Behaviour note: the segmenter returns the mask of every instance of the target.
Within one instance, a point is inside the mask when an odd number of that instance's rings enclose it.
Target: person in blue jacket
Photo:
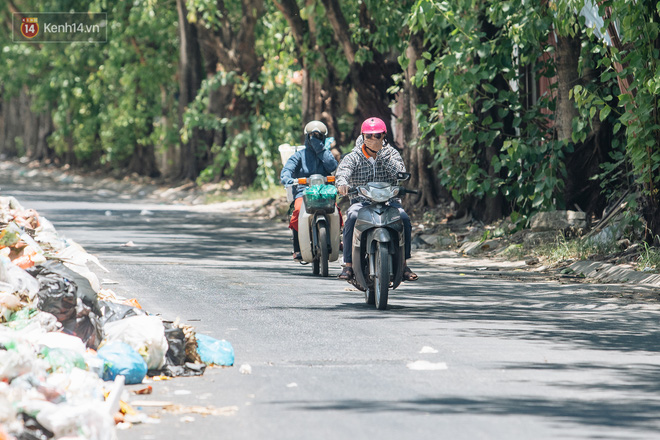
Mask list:
[[[311,121],[304,127],[305,143],[305,148],[297,152],[288,159],[280,174],[280,180],[283,185],[294,185],[295,179],[308,177],[314,174],[329,175],[337,168],[338,164],[330,150],[325,148],[325,143],[328,132],[326,125],[319,121]],[[305,187],[299,186],[294,189],[294,207],[289,226],[293,233],[293,259],[302,263],[302,258],[298,236],[298,220]]]

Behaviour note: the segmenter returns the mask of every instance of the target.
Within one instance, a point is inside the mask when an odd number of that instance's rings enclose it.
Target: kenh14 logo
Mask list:
[[[28,18],[30,17],[24,17],[21,24],[20,29],[23,36],[27,38],[33,38],[39,33],[39,29],[38,18],[34,17]]]

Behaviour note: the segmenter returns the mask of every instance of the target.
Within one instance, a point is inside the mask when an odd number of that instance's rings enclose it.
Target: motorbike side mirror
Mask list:
[[[411,177],[411,173],[403,172],[398,172],[397,175],[397,180],[402,181],[406,181],[410,179]]]

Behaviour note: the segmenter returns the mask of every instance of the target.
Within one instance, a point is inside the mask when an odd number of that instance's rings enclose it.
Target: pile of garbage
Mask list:
[[[96,257],[89,254],[78,244],[59,235],[51,223],[32,209],[24,209],[14,197],[0,197],[0,439],[116,439],[116,423],[129,424],[141,420],[126,402],[124,384],[140,384],[147,377],[202,375],[208,365],[232,366],[234,361],[234,353],[230,343],[195,333],[194,328],[174,322],[168,322],[143,310],[137,300],[121,297],[109,289],[102,288],[97,276],[87,266],[92,263],[105,270]]]

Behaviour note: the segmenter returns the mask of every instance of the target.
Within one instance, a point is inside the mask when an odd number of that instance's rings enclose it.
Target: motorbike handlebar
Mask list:
[[[399,194],[397,195],[414,194],[418,194],[418,190],[412,190],[399,186]],[[359,193],[358,188],[359,187],[350,187],[347,193],[347,195],[357,194]]]
[[[297,178],[299,179],[294,179],[294,185],[305,185],[309,184],[309,178]],[[334,183],[335,181],[335,176],[325,176],[325,183]]]

